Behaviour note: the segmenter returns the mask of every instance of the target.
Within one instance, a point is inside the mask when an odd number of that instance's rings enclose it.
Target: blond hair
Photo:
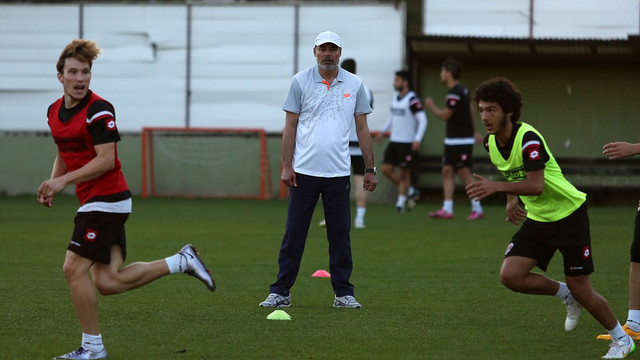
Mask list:
[[[62,52],[56,65],[57,70],[59,73],[63,73],[64,66],[67,58],[75,58],[80,61],[88,63],[91,69],[93,60],[97,58],[101,51],[96,42],[92,40],[76,39],[66,46]]]

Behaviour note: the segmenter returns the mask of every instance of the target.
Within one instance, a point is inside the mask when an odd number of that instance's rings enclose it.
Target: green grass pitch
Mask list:
[[[211,294],[199,281],[181,274],[165,277],[145,287],[115,296],[99,296],[99,311],[104,340],[111,359],[545,359],[596,359],[605,354],[609,343],[594,338],[605,330],[585,311],[578,329],[568,334],[564,330],[565,309],[557,298],[516,294],[501,286],[498,275],[505,247],[517,227],[504,222],[504,206],[486,206],[486,219],[472,223],[465,220],[469,204],[458,204],[454,220],[430,220],[426,214],[438,206],[420,203],[412,213],[396,214],[392,205],[369,204],[366,217],[367,229],[351,231],[355,267],[352,278],[357,298],[364,306],[359,310],[332,308],[333,293],[328,279],[310,277],[315,270],[328,268],[328,254],[325,230],[314,225],[322,218],[322,206],[317,207],[297,282],[292,290],[291,322],[265,320],[272,309],[258,307],[276,276],[277,256],[286,218],[285,200],[177,199],[134,199],[134,212],[127,223],[128,253],[127,263],[165,258],[190,242],[200,249],[201,257],[213,273],[219,289]],[[60,196],[50,210],[39,205],[34,196],[0,197],[0,359],[48,359],[79,347],[80,330],[61,268],[71,231],[78,200],[69,196]],[[595,289],[607,299],[623,324],[627,314],[629,252],[637,199],[630,199],[628,207],[591,207],[590,212],[593,252],[596,270],[591,279]],[[561,256],[557,253],[547,274],[556,279],[562,278]]]

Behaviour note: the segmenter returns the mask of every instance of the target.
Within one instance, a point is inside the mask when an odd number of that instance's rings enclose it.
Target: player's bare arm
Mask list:
[[[61,156],[59,151],[58,151],[55,158],[51,175],[49,179],[53,179],[64,175],[68,171]],[[46,190],[43,188],[48,185],[46,179],[39,187],[37,193],[37,200],[43,205],[49,207],[53,206],[53,197],[46,196]]]
[[[640,154],[640,143],[633,144],[626,142],[613,142],[606,144],[603,148],[603,154],[607,156],[610,160],[620,159]]]
[[[477,174],[472,174],[477,181],[476,181],[466,186],[466,190],[468,195],[471,199],[480,200],[489,196],[497,192],[501,192],[514,195],[535,196],[540,195],[544,189],[544,169],[538,170],[527,172],[527,179],[517,182],[491,181]]]
[[[449,120],[453,114],[453,110],[448,108],[441,109],[436,106],[432,98],[431,97],[427,97],[424,102],[425,106],[431,110],[434,114],[440,118],[445,122]]]
[[[520,206],[519,200],[517,195],[507,194],[506,217],[505,221],[509,222],[515,225],[519,225],[526,217],[526,212]]]
[[[487,197],[497,192],[497,182],[491,181],[479,175],[474,173],[473,175],[476,181],[469,184],[465,187],[467,193],[470,199],[479,200]]]
[[[68,172],[59,154],[55,160],[51,178],[43,182],[38,189],[38,202],[50,208],[53,204],[53,199],[56,194],[63,190],[69,185],[89,180],[99,176],[113,169],[115,166],[116,142],[95,145],[96,156],[92,160],[82,167],[72,172]]]
[[[297,186],[296,177],[293,167],[293,154],[295,146],[297,126],[299,117],[299,114],[288,112],[286,112],[285,122],[285,126],[283,130],[283,135],[281,153],[281,159],[283,168],[281,175],[281,181],[288,187]]]

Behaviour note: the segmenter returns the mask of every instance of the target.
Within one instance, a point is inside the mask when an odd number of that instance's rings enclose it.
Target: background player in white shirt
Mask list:
[[[395,73],[394,87],[397,92],[392,99],[391,114],[378,135],[376,140],[381,141],[383,133],[390,131],[390,141],[385,152],[383,162],[383,174],[398,187],[398,195],[396,203],[396,211],[401,212],[405,211],[405,206],[410,210],[415,204],[415,198],[418,193],[411,185],[411,170],[412,164],[420,148],[421,142],[427,127],[427,118],[418,95],[409,88],[409,71],[399,71]],[[408,199],[413,200],[408,203]]]

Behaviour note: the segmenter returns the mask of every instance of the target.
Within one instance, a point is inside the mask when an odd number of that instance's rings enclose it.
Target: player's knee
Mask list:
[[[596,294],[586,276],[581,276],[579,277],[566,277],[565,279],[567,286],[571,292],[572,296],[577,300],[582,303],[587,302],[589,298]]]
[[[452,178],[454,174],[454,170],[452,166],[444,166],[442,169],[442,176],[446,178]]]
[[[113,279],[109,276],[102,275],[104,276],[96,276],[94,279],[94,284],[97,290],[100,294],[105,296],[108,295],[113,295],[121,293],[122,291],[120,288],[119,283]]]
[[[63,263],[63,271],[66,279],[68,283],[74,281],[82,276],[86,275],[86,272],[83,267],[82,269],[77,262],[69,258]]]
[[[71,281],[74,277],[75,272],[73,266],[68,262],[70,261],[65,261],[65,263],[63,265],[63,271],[67,282]]]
[[[521,278],[515,274],[511,272],[503,271],[501,271],[500,276],[500,280],[503,285],[504,286],[513,291],[519,292],[521,288],[520,283],[521,285]]]
[[[115,286],[106,282],[96,282],[95,284],[96,288],[100,294],[104,296],[111,295],[119,294],[120,293]]]

